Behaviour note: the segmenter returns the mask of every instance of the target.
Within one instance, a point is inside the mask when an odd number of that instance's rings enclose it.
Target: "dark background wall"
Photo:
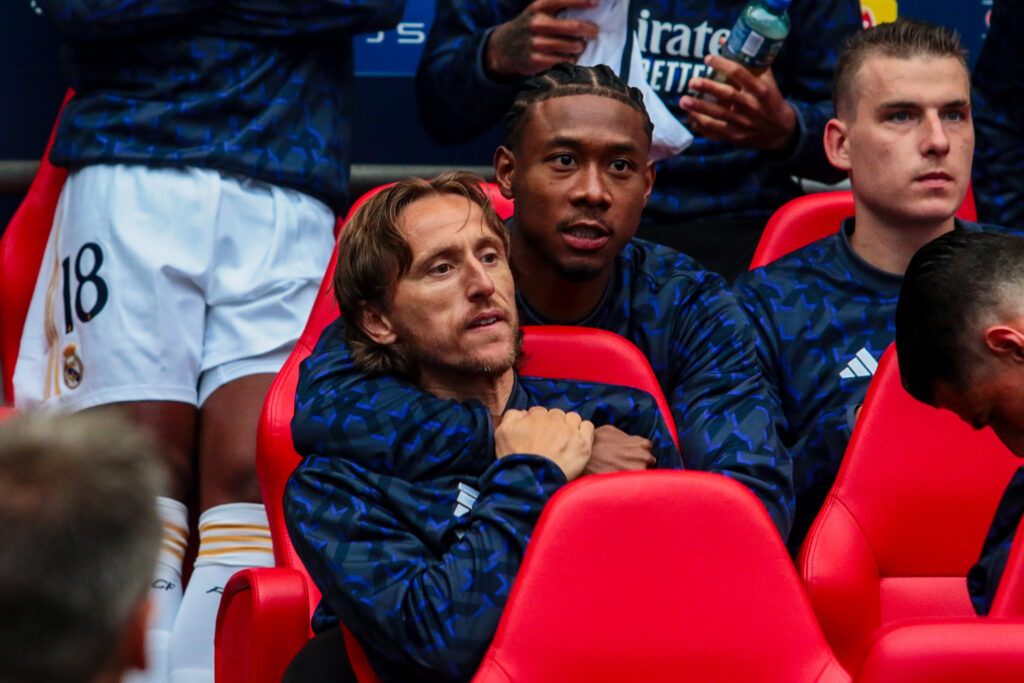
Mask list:
[[[433,0],[410,0],[402,24],[390,31],[356,38],[357,82],[354,123],[356,130],[353,164],[442,164],[456,166],[488,165],[498,138],[496,129],[470,144],[444,148],[429,140],[417,121],[412,76],[434,12]],[[37,159],[41,154],[67,84],[59,66],[59,40],[46,18],[33,11],[30,0],[4,0],[0,5],[0,88],[4,104],[0,108],[0,160]],[[953,3],[940,3],[928,0],[862,0],[866,22],[892,20],[898,13],[958,28],[973,58],[981,45],[992,0],[959,0]],[[0,195],[0,227],[6,224],[20,197]]]

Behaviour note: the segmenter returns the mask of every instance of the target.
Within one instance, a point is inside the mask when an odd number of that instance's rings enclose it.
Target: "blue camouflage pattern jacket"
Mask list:
[[[800,193],[791,175],[835,183],[845,175],[828,164],[821,142],[826,122],[833,115],[831,101],[832,76],[837,53],[844,39],[861,29],[860,3],[855,0],[794,0],[790,8],[791,31],[773,66],[773,76],[797,115],[799,132],[790,148],[781,153],[741,149],[730,143],[699,137],[680,155],[662,162],[644,216],[663,216],[682,221],[721,216],[769,216],[774,209]],[[431,136],[446,145],[475,138],[503,118],[523,78],[495,79],[484,72],[482,56],[491,28],[514,18],[529,4],[527,0],[440,0],[417,72],[416,87],[421,121]],[[718,39],[728,34],[747,0],[631,0],[630,25],[637,33],[647,81],[674,114],[682,116],[678,103],[691,77],[705,74],[704,56],[718,51]]]
[[[1009,557],[1015,535],[1024,513],[1024,466],[1015,472],[1001,499],[983,545],[979,560],[969,571],[967,578],[968,591],[976,613],[983,616],[988,614],[990,610]]]
[[[63,57],[75,95],[63,111],[50,159],[56,165],[72,167],[106,163],[209,167],[296,189],[325,201],[338,214],[347,209],[353,68],[353,34],[389,28],[401,19],[405,0],[36,0],[64,37]]]
[[[773,262],[739,276],[733,287],[756,332],[758,358],[764,370],[771,399],[781,405],[780,438],[792,454],[796,497],[796,517],[789,541],[790,550],[796,553],[834,481],[853,428],[857,408],[861,405],[881,355],[895,339],[895,312],[903,277],[877,269],[862,259],[849,244],[855,221],[849,218],[838,232],[819,240]],[[958,220],[955,228],[972,231],[995,228]]]
[[[794,512],[792,460],[776,434],[776,422],[782,418],[777,402],[772,400],[759,367],[755,346],[755,336],[736,299],[720,275],[702,270],[695,260],[675,250],[634,238],[617,258],[603,299],[578,326],[600,328],[619,334],[637,346],[648,359],[669,404],[678,433],[680,449],[686,468],[725,474],[750,488],[765,506],[784,539],[788,536]],[[551,323],[531,308],[517,290],[521,325]]]
[[[535,523],[548,499],[567,481],[559,468],[547,458],[525,453],[495,459],[492,423],[487,409],[479,401],[458,402],[434,397],[410,383],[385,376],[367,376],[354,368],[344,342],[344,327],[339,320],[328,327],[301,369],[292,428],[296,450],[306,456],[290,479],[285,498],[286,519],[293,544],[324,596],[313,619],[317,632],[342,621],[357,635],[377,673],[386,681],[470,679],[491,641]],[[680,468],[680,457],[651,396],[641,391],[605,385],[519,377],[506,408],[522,410],[534,405],[576,411],[597,425],[612,424],[627,432],[651,439],[659,468]]]
[[[992,6],[989,30],[972,73],[972,113],[975,131],[975,153],[973,169],[974,191],[979,220],[1009,227],[1024,227],[1024,149],[1024,75],[1020,67],[1024,60],[1024,0],[996,0]]]

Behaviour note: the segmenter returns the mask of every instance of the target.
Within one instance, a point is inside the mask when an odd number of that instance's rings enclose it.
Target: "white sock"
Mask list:
[[[154,607],[146,639],[147,670],[143,671],[133,671],[125,677],[126,683],[166,683],[169,679],[168,651],[172,630],[182,598],[182,566],[187,544],[188,535],[187,508],[180,502],[164,497],[158,497],[156,502],[163,525],[163,537],[154,577],[148,597]]]
[[[216,616],[224,586],[232,575],[242,568],[273,565],[272,543],[266,513],[263,504],[233,503],[213,507],[199,517],[200,545],[192,573],[174,624],[170,645],[170,683],[214,683],[214,640]]]

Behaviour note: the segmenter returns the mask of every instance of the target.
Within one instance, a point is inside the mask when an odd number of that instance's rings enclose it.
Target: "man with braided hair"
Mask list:
[[[753,336],[742,311],[720,276],[700,269],[692,259],[671,249],[633,238],[656,174],[647,158],[652,128],[638,90],[629,87],[608,68],[561,64],[523,84],[505,121],[506,143],[495,152],[495,171],[502,194],[515,200],[516,214],[509,224],[511,264],[517,287],[516,302],[522,324],[565,324],[606,329],[633,341],[647,357],[672,410],[686,468],[722,473],[748,486],[764,504],[784,539],[788,535],[793,515],[791,460],[775,434],[776,405],[769,400],[757,362]],[[357,386],[363,378],[344,342],[342,321],[329,326],[300,373],[293,433],[299,452],[319,452],[345,435],[346,416],[361,409],[359,395],[338,390],[338,386]],[[643,468],[649,464],[644,459],[613,454],[589,464],[593,472]],[[393,444],[419,444],[420,426],[405,420],[394,425],[395,433],[380,431],[379,438]],[[375,384],[376,397],[394,396],[397,406],[408,385],[395,377]]]
[[[639,235],[694,256],[703,266],[732,278],[748,266],[763,226],[774,210],[802,192],[792,176],[834,183],[842,178],[826,161],[820,142],[825,125],[832,114],[829,94],[838,45],[861,28],[861,10],[857,0],[794,0],[790,6],[791,31],[770,69],[757,78],[721,55],[721,43],[747,4],[747,0],[628,0],[626,26],[599,26],[578,14],[599,4],[590,0],[440,0],[415,78],[421,122],[430,135],[443,144],[455,144],[476,137],[501,120],[525,80],[561,61],[575,62],[591,40],[608,41],[613,33],[627,37],[623,69],[630,68],[631,47],[638,48],[643,74],[629,73],[629,79],[643,77],[672,114],[683,120],[696,137],[684,152],[658,163],[658,175]],[[712,68],[730,77],[727,85],[709,78]],[[718,103],[693,97],[699,92],[716,96]]]

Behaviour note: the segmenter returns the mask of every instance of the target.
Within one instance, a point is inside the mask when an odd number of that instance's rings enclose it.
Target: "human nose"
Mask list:
[[[483,263],[479,260],[474,258],[469,261],[469,265],[465,271],[467,283],[467,291],[470,298],[479,297],[488,297],[495,291],[495,285],[490,273]]]
[[[949,137],[945,128],[945,123],[937,112],[926,115],[924,122],[924,135],[923,142],[925,155],[945,155],[950,150],[950,142]]]
[[[576,181],[573,187],[572,198],[573,203],[583,203],[594,206],[606,206],[610,204],[610,196],[605,176],[600,167],[596,163],[584,166],[576,176]]]

